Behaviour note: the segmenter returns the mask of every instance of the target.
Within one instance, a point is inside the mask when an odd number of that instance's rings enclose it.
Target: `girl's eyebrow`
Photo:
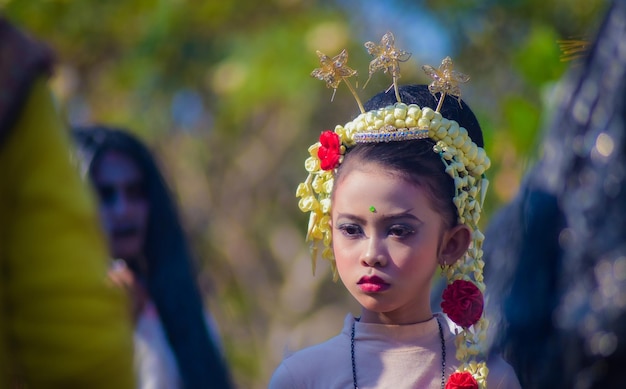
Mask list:
[[[345,218],[343,219],[348,219],[355,222],[362,224],[365,224],[365,219],[362,218],[352,214],[346,213],[338,213],[337,218],[338,219]]]
[[[420,221],[422,220],[415,215],[410,212],[414,209],[408,209],[408,210],[392,214],[383,215],[383,219],[385,220],[404,219],[411,219],[418,222],[422,222]]]
[[[386,221],[398,219],[411,219],[421,223],[422,221],[418,217],[411,213],[412,209],[407,210],[392,214],[387,214],[382,216],[382,220]],[[348,213],[338,213],[337,219],[343,218],[351,220],[358,223],[365,224],[366,220],[358,216]]]

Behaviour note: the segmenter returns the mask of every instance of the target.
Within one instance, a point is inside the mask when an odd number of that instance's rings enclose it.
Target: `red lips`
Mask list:
[[[390,285],[381,278],[377,276],[363,276],[358,282],[359,287],[363,292],[372,293],[377,292],[381,292],[389,288]]]

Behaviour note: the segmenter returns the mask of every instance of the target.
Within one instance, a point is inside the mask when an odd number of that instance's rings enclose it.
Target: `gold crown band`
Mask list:
[[[395,141],[403,141],[429,138],[429,133],[428,129],[410,128],[395,128],[394,126],[388,125],[379,131],[375,132],[354,133],[354,141],[357,143],[383,143]]]

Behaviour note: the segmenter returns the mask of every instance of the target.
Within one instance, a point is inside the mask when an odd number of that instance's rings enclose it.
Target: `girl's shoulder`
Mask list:
[[[493,355],[488,359],[487,365],[489,369],[489,373],[487,378],[488,388],[503,389],[522,389],[513,367],[506,362],[500,355]]]
[[[286,356],[274,373],[269,384],[269,389],[284,388],[324,387],[325,383],[320,382],[332,376],[338,377],[332,372],[347,371],[351,371],[350,360],[349,354],[346,355],[346,350],[350,349],[349,342],[351,340],[342,333],[326,341],[303,349]]]

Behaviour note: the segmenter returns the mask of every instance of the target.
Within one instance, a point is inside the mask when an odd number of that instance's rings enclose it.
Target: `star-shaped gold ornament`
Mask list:
[[[452,59],[447,57],[442,60],[441,64],[437,70],[431,66],[427,65],[422,66],[422,68],[427,75],[433,79],[433,81],[429,86],[429,91],[434,95],[439,92],[441,94],[437,109],[435,110],[439,111],[446,95],[451,95],[456,97],[460,105],[461,92],[459,84],[468,82],[470,78],[468,75],[453,70],[454,66]]]
[[[321,67],[313,70],[311,76],[326,82],[327,87],[333,88],[333,96],[331,102],[334,98],[335,92],[342,81],[344,81],[357,101],[357,103],[362,112],[364,111],[361,101],[351,85],[346,78],[356,75],[357,71],[347,66],[348,54],[344,48],[339,55],[331,58],[319,51],[316,51],[320,61]]]
[[[348,54],[344,48],[341,53],[334,57],[332,59],[320,51],[316,51],[320,61],[321,67],[314,69],[310,76],[312,76],[326,82],[328,88],[337,89],[339,85],[345,78],[353,76],[357,74],[356,70],[352,69],[346,65]]]
[[[407,61],[412,54],[405,51],[397,49],[395,46],[395,38],[391,32],[387,32],[381,39],[380,45],[378,45],[373,42],[369,41],[364,44],[367,49],[369,54],[375,57],[369,64],[369,74],[370,78],[376,71],[383,70],[384,73],[390,73],[395,79],[400,78],[400,68],[399,63]]]
[[[367,81],[364,86],[365,87],[375,72],[381,70],[385,73],[391,73],[393,85],[396,94],[397,102],[401,101],[399,95],[397,81],[400,77],[400,67],[399,63],[407,61],[412,54],[405,51],[397,49],[395,46],[395,38],[391,32],[387,32],[381,39],[380,45],[378,45],[373,42],[369,41],[364,44],[367,49],[369,54],[375,57],[369,64],[369,76]]]

